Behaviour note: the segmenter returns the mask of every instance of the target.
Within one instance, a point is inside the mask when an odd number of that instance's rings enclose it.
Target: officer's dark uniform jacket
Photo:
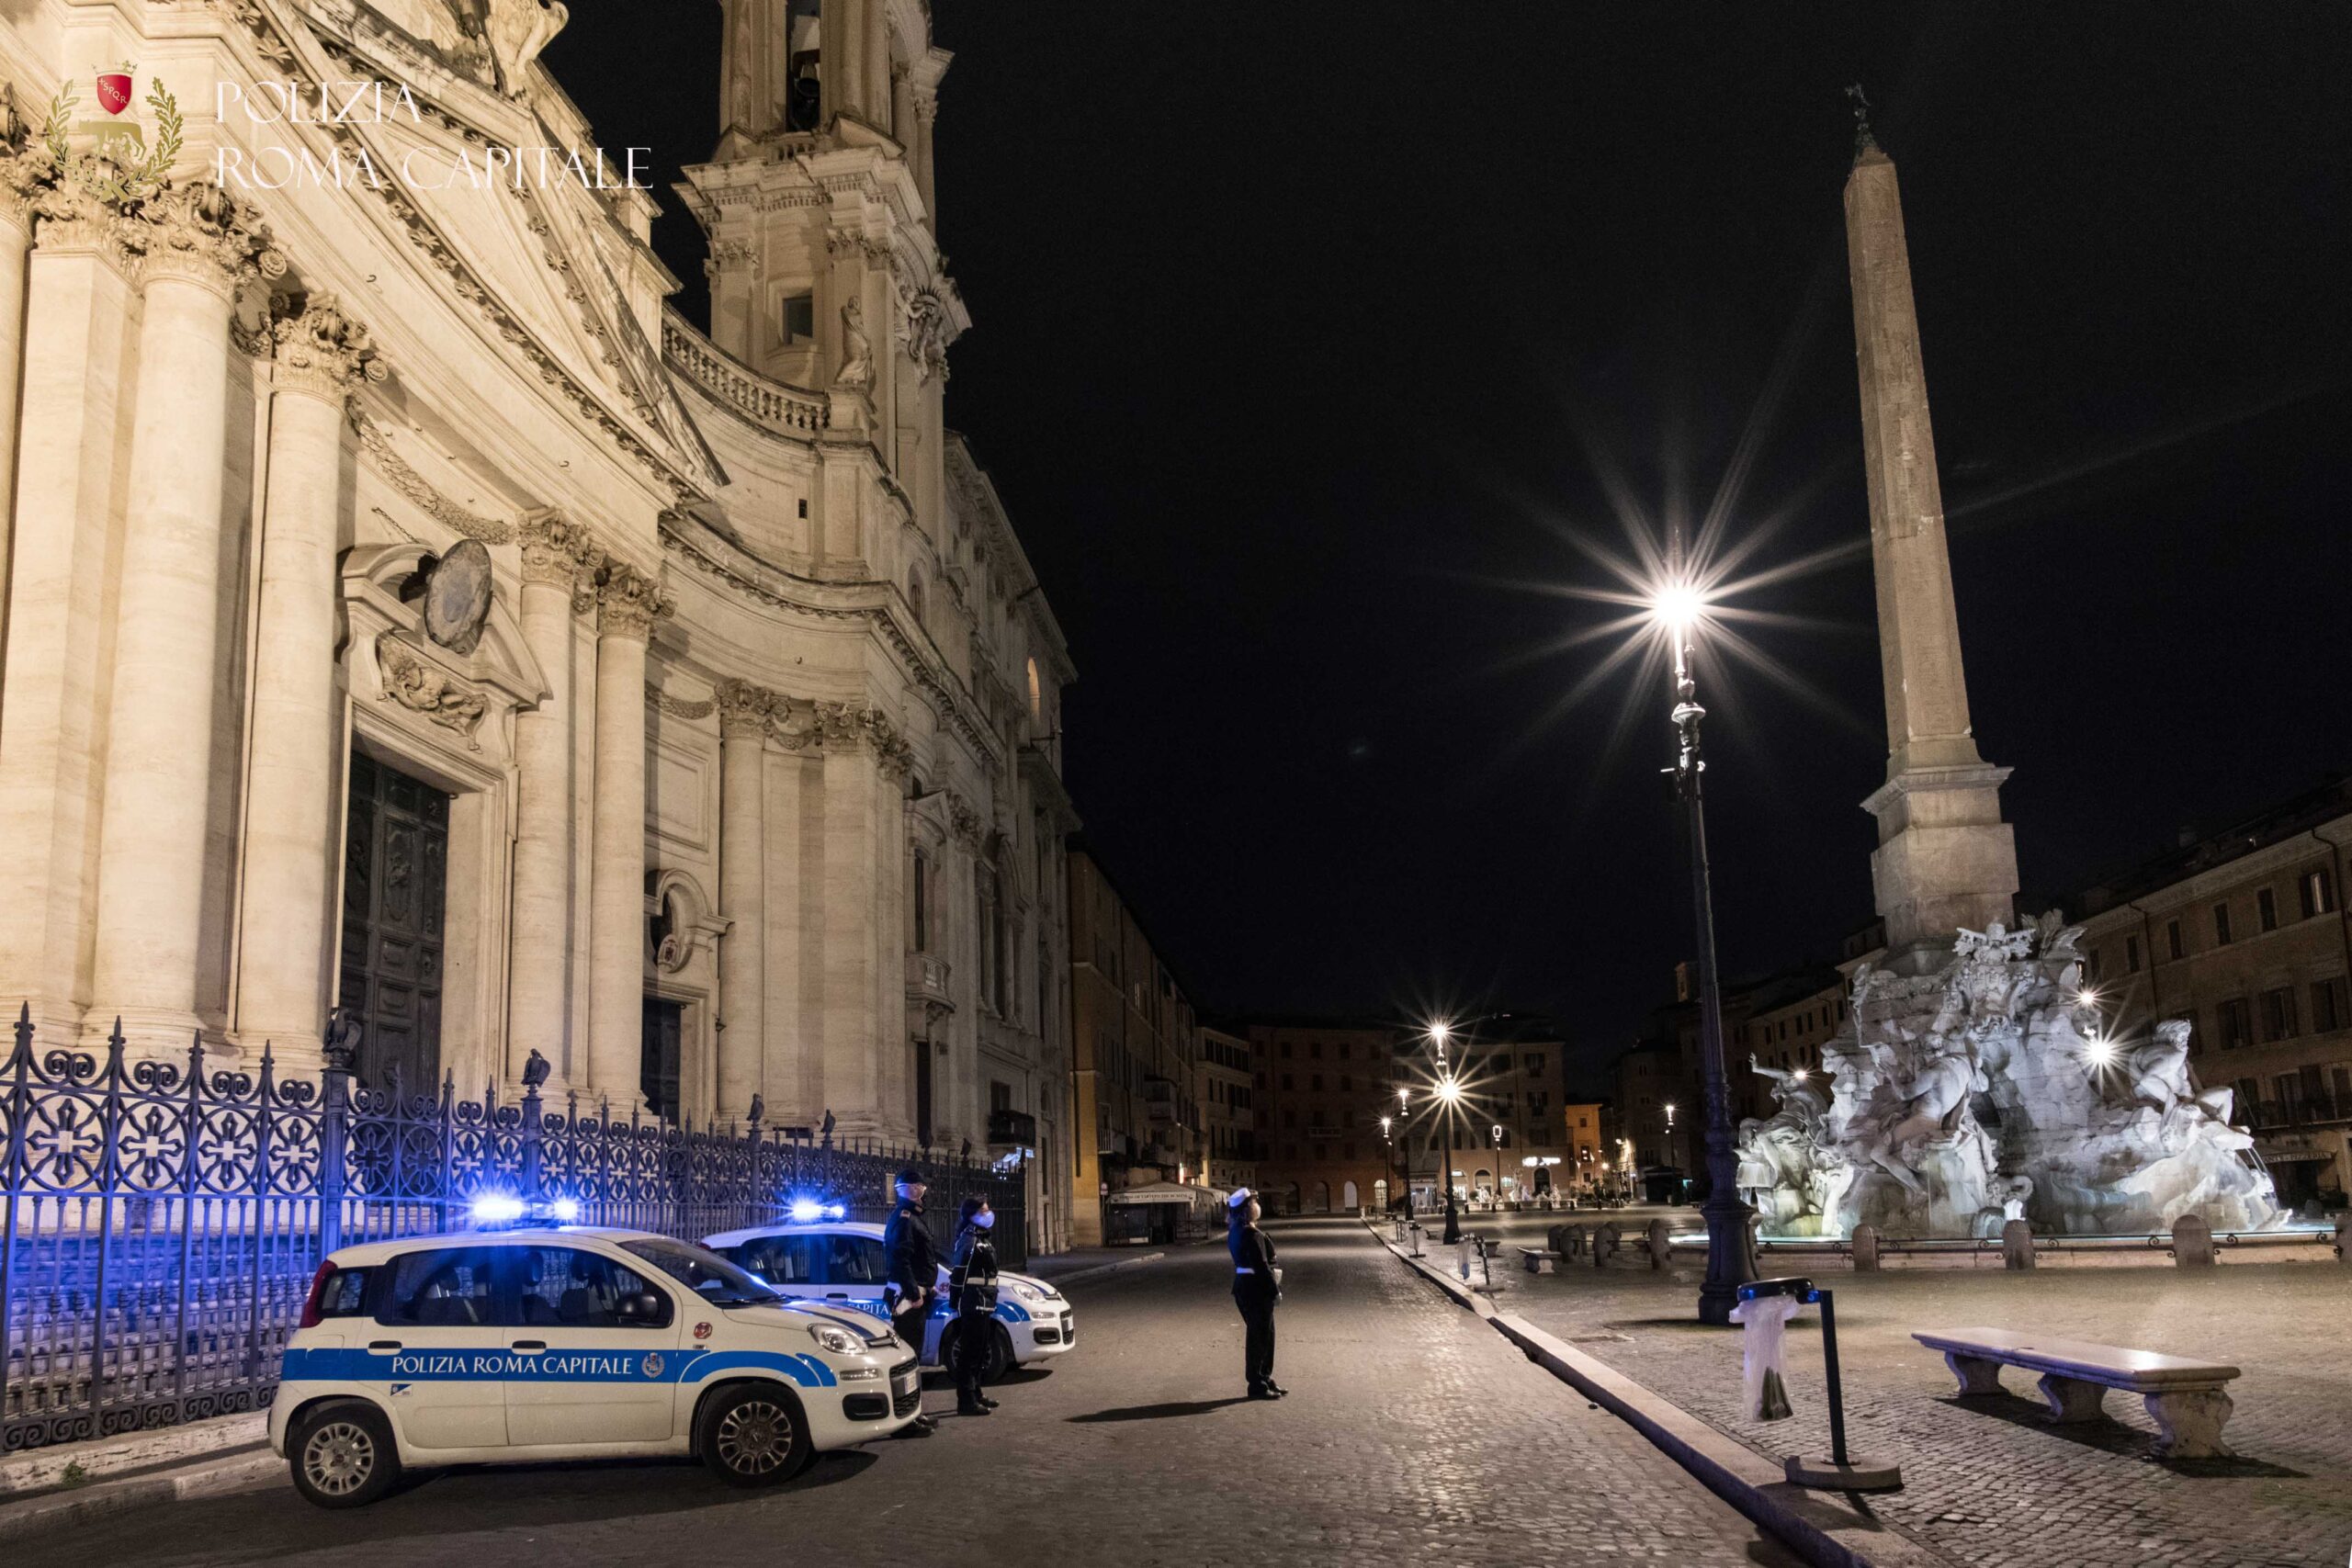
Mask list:
[[[998,1265],[990,1232],[967,1224],[959,1230],[954,1247],[950,1280],[950,1299],[960,1314],[992,1314],[998,1302]]]
[[[938,1248],[922,1221],[921,1208],[910,1200],[901,1200],[885,1228],[884,1244],[890,1283],[897,1287],[896,1311],[905,1312],[911,1302],[928,1302],[937,1281],[941,1260]]]
[[[1228,1246],[1236,1271],[1234,1287],[1237,1294],[1253,1291],[1271,1298],[1277,1291],[1274,1278],[1275,1254],[1272,1240],[1255,1225],[1235,1225],[1228,1228]]]

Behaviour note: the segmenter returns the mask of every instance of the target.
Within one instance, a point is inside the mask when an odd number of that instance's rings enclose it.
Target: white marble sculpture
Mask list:
[[[2188,1068],[2188,1023],[2166,1020],[2143,1043],[2120,1043],[2103,1037],[2098,1013],[2084,1000],[2075,932],[2051,915],[2030,931],[1961,931],[1951,961],[1934,975],[1911,977],[1864,968],[1853,977],[1849,1023],[1822,1051],[1826,1083],[1756,1066],[1774,1082],[1777,1114],[1741,1125],[1738,1181],[1771,1235],[1845,1235],[1864,1222],[1891,1235],[1998,1235],[2006,1219],[2022,1217],[2048,1235],[2129,1235],[2165,1232],[2184,1213],[2199,1213],[2216,1232],[2264,1229],[2285,1220],[2247,1134],[2230,1124],[2231,1091],[2198,1089]]]

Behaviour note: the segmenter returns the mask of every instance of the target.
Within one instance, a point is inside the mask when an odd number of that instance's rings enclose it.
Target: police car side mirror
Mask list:
[[[616,1315],[624,1324],[655,1324],[666,1316],[666,1308],[662,1297],[652,1292],[640,1292],[619,1297],[616,1305]]]

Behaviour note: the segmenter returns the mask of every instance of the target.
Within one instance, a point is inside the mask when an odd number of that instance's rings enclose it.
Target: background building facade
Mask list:
[[[1329,1213],[1385,1205],[1399,1178],[1396,1148],[1385,1140],[1378,1121],[1396,1111],[1399,1069],[1395,1049],[1400,1033],[1394,1028],[1304,1021],[1250,1024],[1243,1031],[1253,1052],[1259,1188],[1269,1213]]]
[[[1205,1026],[1201,1032],[1200,1077],[1196,1094],[1204,1123],[1207,1183],[1227,1192],[1240,1187],[1257,1188],[1259,1181],[1256,1145],[1254,1069],[1251,1042],[1242,1036]]]
[[[2085,975],[2121,1045],[2143,1043],[2154,1021],[2177,1017],[2192,1022],[2190,1067],[2201,1088],[2233,1089],[2233,1119],[2252,1131],[2283,1200],[2291,1205],[2316,1199],[2339,1206],[2352,1187],[2352,930],[2343,905],[2347,844],[2352,844],[2352,781],[2338,780],[2210,835],[2184,834],[2185,843],[2082,893],[2069,907],[2084,925]]]
[[[484,20],[396,0],[359,27],[327,7],[164,7],[38,0],[0,18],[0,69],[30,118],[99,60],[136,62],[138,94],[167,88],[187,118],[185,147],[128,203],[76,123],[63,162],[18,118],[0,192],[0,479],[13,480],[0,649],[0,993],[28,1000],[46,1037],[91,1039],[119,1016],[136,1051],[179,1052],[198,1030],[224,1060],[315,1068],[338,1004],[363,1081],[512,1086],[536,1055],[553,1092],[659,1120],[741,1120],[979,1149],[1000,1103],[1034,1118],[1041,1149],[1067,1112],[1059,694],[1075,671],[991,485],[942,422],[946,349],[967,321],[933,237],[930,110],[944,63],[920,6],[825,0],[820,45],[783,60],[786,6],[729,0],[723,140],[681,193],[710,235],[717,321],[707,335],[663,304],[676,284],[647,246],[653,200],[565,176],[447,188],[293,179],[267,191],[211,183],[231,164],[452,167],[488,144],[594,149],[594,134],[536,57],[560,14],[495,0]],[[213,116],[225,90],[357,78],[409,88],[420,107],[382,124]],[[1034,1202],[1035,1247],[1057,1224]]]

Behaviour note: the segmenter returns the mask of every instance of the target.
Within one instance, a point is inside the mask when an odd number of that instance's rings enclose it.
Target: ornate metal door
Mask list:
[[[351,758],[340,1000],[358,1015],[364,1026],[355,1075],[371,1088],[386,1088],[394,1073],[408,1091],[431,1092],[438,1084],[449,799],[432,787],[356,752]]]

